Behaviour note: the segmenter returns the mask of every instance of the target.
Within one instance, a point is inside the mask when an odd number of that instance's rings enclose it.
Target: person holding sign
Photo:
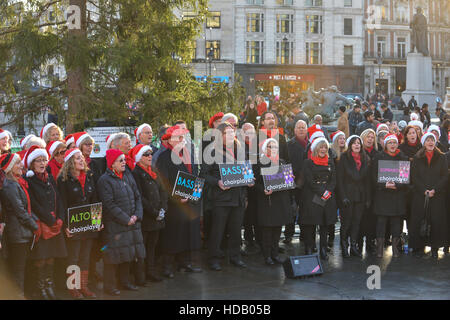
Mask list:
[[[342,253],[344,257],[349,257],[348,250],[348,238],[350,235],[350,254],[358,257],[362,257],[361,252],[362,248],[358,248],[357,243],[360,232],[361,219],[365,209],[370,207],[371,196],[370,191],[370,183],[369,158],[364,150],[362,141],[359,136],[354,135],[348,138],[346,143],[348,147],[347,151],[343,153],[337,168],[337,178],[340,201],[342,203],[341,222],[341,241]]]
[[[162,281],[162,279],[157,273],[155,254],[156,248],[160,234],[160,230],[164,228],[164,218],[167,211],[167,194],[163,189],[156,173],[152,171],[151,165],[152,157],[152,148],[148,145],[138,144],[132,149],[131,154],[136,164],[133,171],[133,175],[142,197],[143,215],[142,229],[144,241],[146,248],[146,275],[148,279],[155,282]]]
[[[411,181],[413,186],[412,209],[410,228],[410,245],[413,249],[413,252],[419,256],[423,255],[425,246],[431,246],[431,253],[433,258],[438,258],[438,248],[448,245],[448,232],[447,227],[448,211],[446,208],[446,202],[448,175],[448,170],[446,156],[436,147],[437,137],[429,132],[424,134],[421,140],[423,146],[416,155],[412,163],[411,176]],[[431,225],[431,233],[429,238],[421,236],[420,232],[422,221],[427,218],[427,224]]]
[[[52,175],[45,170],[48,163],[48,154],[46,150],[33,145],[28,151],[24,159],[24,163],[29,170],[26,174],[31,205],[33,211],[39,219],[38,225],[39,229],[35,232],[34,245],[30,257],[33,261],[36,268],[37,284],[38,293],[41,299],[48,300],[57,300],[54,290],[54,283],[53,279],[55,258],[65,258],[67,254],[66,244],[61,229],[63,224],[64,214],[60,196],[57,191],[57,187]]]
[[[316,139],[311,143],[311,157],[305,160],[303,168],[304,178],[304,187],[302,193],[302,207],[300,211],[300,220],[305,230],[305,254],[310,255],[315,242],[315,229],[318,224],[320,227],[320,255],[322,259],[327,259],[327,238],[329,225],[335,224],[337,220],[337,209],[335,197],[336,181],[336,172],[334,162],[328,155],[329,149],[328,142],[324,136]]]
[[[199,250],[201,246],[200,229],[200,213],[201,207],[199,202],[194,202],[179,196],[169,196],[168,201],[168,208],[165,214],[165,227],[160,232],[160,246],[163,257],[163,275],[169,278],[174,278],[175,263],[179,262],[179,269],[189,272],[202,272],[202,269],[192,265],[192,251]],[[194,163],[192,154],[186,146],[186,142],[184,137],[189,131],[177,125],[168,128],[166,132],[160,139],[167,141],[167,149],[161,152],[156,163],[157,173],[161,180],[165,192],[172,194],[172,191],[177,179],[178,172],[185,172],[197,176],[198,174],[198,166]]]
[[[74,299],[82,299],[83,297],[89,299],[95,299],[96,295],[88,289],[88,283],[90,256],[93,240],[98,237],[99,228],[93,232],[89,231],[77,233],[71,231],[68,227],[70,221],[67,219],[74,219],[79,220],[87,217],[72,217],[68,216],[68,209],[85,205],[97,203],[98,199],[93,174],[88,168],[81,151],[77,148],[73,148],[66,151],[64,158],[64,164],[59,173],[57,182],[58,192],[61,198],[65,214],[64,224],[68,253],[67,264],[80,266],[81,273],[81,290],[71,289],[68,291]],[[92,212],[90,212],[87,223],[91,223],[91,216]]]
[[[116,272],[116,268],[118,268],[119,279],[122,289],[134,291],[139,290],[136,286],[131,284],[129,280],[130,264],[136,260],[141,261],[145,258],[145,249],[141,229],[141,224],[143,216],[141,197],[138,188],[131,172],[126,169],[126,163],[125,156],[121,150],[117,149],[110,149],[106,151],[107,169],[105,173],[99,179],[97,185],[97,190],[103,205],[104,230],[102,233],[102,239],[105,244],[103,253],[104,267],[104,290],[107,294],[114,295],[121,295],[115,284]]]
[[[275,139],[271,138],[265,140],[262,145],[262,149],[263,153],[259,162],[255,169],[255,173],[256,181],[255,186],[257,194],[257,224],[261,234],[262,252],[266,265],[273,265],[276,263],[282,264],[283,260],[279,256],[279,248],[278,244],[280,239],[282,226],[292,222],[292,212],[290,190],[274,191],[272,189],[268,190],[265,188],[262,175],[264,169],[271,168],[275,175],[278,170],[278,166],[286,162],[278,157],[278,143]]]
[[[393,134],[388,134],[384,139],[383,143],[385,152],[381,152],[375,157],[372,169],[372,178],[376,185],[374,197],[374,213],[377,217],[376,233],[377,235],[377,257],[382,258],[386,231],[386,224],[389,223],[392,236],[392,247],[393,257],[399,257],[399,250],[398,246],[402,229],[402,218],[406,213],[406,197],[409,185],[397,183],[393,181],[378,183],[378,169],[380,160],[399,161],[408,161],[407,156],[402,153],[398,148],[398,138]]]
[[[215,145],[211,155],[216,160],[211,164],[203,163],[200,175],[206,182],[211,189],[211,200],[214,206],[212,210],[213,213],[211,217],[208,247],[208,255],[210,268],[215,271],[223,270],[218,262],[221,254],[220,246],[225,232],[229,235],[229,243],[228,247],[231,261],[231,263],[244,269],[247,265],[242,261],[240,253],[241,235],[241,229],[245,207],[246,190],[246,186],[232,187],[225,187],[220,174],[219,164],[232,164],[236,163],[238,150],[241,146],[235,137],[235,132],[233,126],[227,122],[223,122],[217,128],[222,134],[222,139],[214,139]]]

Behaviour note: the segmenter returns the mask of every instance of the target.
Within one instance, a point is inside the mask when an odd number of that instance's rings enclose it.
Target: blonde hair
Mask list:
[[[54,125],[56,126],[51,126],[45,133],[43,137],[43,139],[47,145],[51,140],[51,133],[53,129],[57,129],[59,136],[59,138],[55,140],[58,140],[56,141],[63,140],[63,133],[61,129],[58,126]]]
[[[6,176],[7,179],[18,182],[17,176],[16,178],[12,172],[12,168],[12,167],[16,165],[17,163],[21,161],[20,157],[16,157],[15,161],[13,158],[12,162],[13,161],[11,168],[8,172],[5,172]]]
[[[364,141],[369,134],[373,134],[374,136],[374,146],[373,144],[374,149],[378,151],[378,147],[377,138],[375,131],[371,129],[366,129],[360,136],[360,137],[363,143],[363,146],[362,146],[364,149]]]
[[[312,155],[315,157],[318,157],[318,154],[321,147],[323,145],[327,146],[327,149],[329,149],[329,147],[327,143],[328,142],[323,141],[319,141],[321,142],[318,142],[316,146],[315,145],[315,149],[312,151]]]
[[[65,161],[59,173],[57,178],[62,177],[62,181],[67,181],[70,174],[71,176],[72,174],[72,172],[75,171],[75,155],[74,155],[67,161]],[[89,167],[88,166],[81,153],[82,158],[83,157],[84,167],[83,171],[86,173],[89,171]]]
[[[338,144],[339,139],[337,137],[333,143],[332,142],[331,149],[336,153],[337,157],[337,160],[340,160],[341,155],[347,151],[347,146],[345,145],[342,151]],[[317,150],[317,147],[316,148]]]
[[[55,153],[59,150],[63,148],[67,148],[66,144],[63,142],[60,144],[59,144],[53,152],[51,157],[48,159],[50,160],[54,158]]]

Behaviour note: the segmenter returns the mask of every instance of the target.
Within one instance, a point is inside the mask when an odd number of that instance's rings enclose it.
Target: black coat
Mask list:
[[[106,169],[106,158],[104,157],[100,158],[91,158],[91,160],[89,164],[89,168],[91,171],[93,175],[94,182],[97,183],[98,180],[105,171]]]
[[[145,248],[141,228],[143,213],[140,193],[131,172],[125,170],[122,180],[108,168],[105,173],[99,179],[97,185],[97,190],[103,205],[103,219],[104,229],[101,234],[102,239],[106,245],[106,249],[103,251],[105,264],[117,264],[134,261],[137,258],[145,258]],[[134,214],[137,218],[136,224],[129,226],[128,224],[130,219]]]
[[[408,158],[400,151],[396,156],[392,157],[384,151],[379,153],[375,158],[372,167],[372,181],[375,190],[373,199],[374,203],[373,210],[376,215],[387,216],[404,216],[406,213],[406,198],[409,186],[405,184],[396,184],[397,189],[394,190],[386,188],[386,183],[377,183],[378,173],[378,161],[381,160],[404,161],[408,161]]]
[[[301,191],[303,184],[304,180],[303,173],[303,163],[306,157],[306,146],[304,147],[299,143],[295,136],[287,142],[288,149],[288,153],[291,165],[292,165],[293,173],[295,177],[296,187],[292,192],[294,193],[297,203],[299,203],[301,198]]]
[[[443,127],[441,127],[441,134],[440,141],[444,148],[444,149],[449,150],[450,148],[449,140],[448,135],[448,130],[447,130]],[[447,152],[446,150],[445,152]]]
[[[16,181],[5,179],[2,189],[0,193],[2,206],[2,213],[4,217],[6,225],[5,226],[5,239],[8,244],[25,243],[32,241],[33,237],[33,232],[39,228],[36,222],[38,219],[33,212],[28,213],[28,203],[26,195],[20,185]]]
[[[416,154],[422,147],[421,143],[419,141],[416,146],[411,146],[405,141],[404,143],[400,144],[399,149],[408,157],[411,162],[413,158],[414,158]]]
[[[92,204],[99,202],[96,190],[93,173],[89,170],[86,174],[85,186],[84,187],[84,193],[78,179],[69,174],[66,181],[63,181],[61,174],[58,178],[57,183],[58,192],[61,198],[64,212],[64,220],[63,228],[68,228],[68,209],[85,205]],[[71,240],[77,240],[97,238],[98,236],[98,232],[90,231],[78,234],[66,239]]]
[[[179,196],[171,196],[178,172],[179,171],[189,173],[187,167],[182,163],[177,165],[172,162],[171,157],[172,149],[165,149],[159,156],[156,165],[157,173],[161,179],[164,190],[169,194],[168,206],[168,210],[165,215],[165,228],[161,230],[160,237],[161,252],[167,254],[175,254],[183,252],[197,250],[201,248],[200,227],[200,216],[201,204],[190,201],[181,204]],[[192,174],[198,176],[198,166],[192,162]]]
[[[371,199],[370,189],[371,177],[369,158],[364,159],[361,156],[361,161],[362,163],[359,172],[356,167],[356,163],[351,155],[349,156],[347,152],[342,154],[337,167],[337,180],[339,193],[338,194],[341,202],[345,199],[349,200],[353,203],[361,203],[365,204],[370,203]]]
[[[429,166],[425,153],[422,151],[417,154],[412,163],[411,176],[413,187],[412,211],[409,229],[410,229],[410,246],[413,248],[420,248],[426,245],[430,245],[437,248],[447,245],[448,235],[447,223],[448,215],[448,210],[446,207],[446,202],[448,182],[448,166],[445,155],[435,151]],[[425,217],[425,211],[424,207],[425,199],[424,191],[433,189],[436,191],[434,196],[430,198],[428,208],[431,219],[431,236],[428,242],[420,236],[419,232],[421,220]]]
[[[302,192],[302,200],[300,214],[300,223],[306,225],[330,225],[336,223],[337,219],[337,211],[335,190],[336,188],[336,171],[334,161],[329,158],[328,166],[315,165],[311,159],[305,160],[303,168],[304,176],[304,186]],[[312,202],[315,194],[320,199],[326,190],[331,191],[331,197],[326,202],[324,207]]]
[[[143,209],[143,214],[142,231],[155,231],[164,228],[164,220],[156,220],[159,215],[160,209],[167,211],[167,194],[162,187],[159,179],[155,180],[143,169],[137,164],[135,168],[132,172],[138,188],[141,194]]]
[[[292,223],[294,214],[291,202],[291,197],[290,190],[276,191],[269,195],[265,195],[264,190],[264,184],[260,169],[270,167],[271,163],[263,164],[260,162],[255,167],[254,172],[256,180],[255,184],[257,207],[257,225],[265,227],[274,227],[281,226]],[[280,159],[280,165],[286,162]],[[270,160],[263,156],[265,159],[263,163]]]

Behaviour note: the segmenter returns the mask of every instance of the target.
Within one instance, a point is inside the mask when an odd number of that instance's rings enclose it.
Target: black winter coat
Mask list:
[[[97,183],[98,180],[105,171],[106,169],[106,158],[102,157],[103,158],[91,158],[91,160],[89,164],[89,168],[91,171],[93,175],[94,182]]]
[[[103,205],[103,219],[104,229],[101,233],[101,237],[107,248],[103,251],[105,264],[117,264],[134,261],[137,258],[145,258],[145,248],[141,229],[141,225],[143,217],[143,212],[140,193],[131,172],[125,170],[122,180],[108,168],[100,178],[97,184],[97,190]],[[129,226],[128,224],[130,219],[134,214],[137,218],[136,224]]]
[[[6,225],[4,230],[5,234],[5,239],[8,244],[25,243],[32,241],[33,237],[33,232],[39,228],[36,222],[38,219],[33,212],[28,213],[28,203],[26,195],[20,185],[16,181],[5,179],[3,186],[3,188],[0,193],[2,206],[2,214],[4,217]]]
[[[429,165],[424,152],[420,151],[413,161],[411,171],[411,178],[413,186],[412,212],[409,226],[410,232],[410,246],[413,248],[420,248],[429,245],[437,248],[448,245],[448,230],[447,226],[448,214],[448,208],[446,208],[446,202],[448,182],[448,166],[445,155],[435,151]],[[425,199],[425,190],[435,190],[435,195],[430,199],[428,208],[431,220],[431,236],[429,241],[420,237],[419,233],[421,221],[425,216],[425,211],[424,207]]]
[[[167,212],[167,194],[162,187],[158,177],[156,181],[143,169],[137,164],[135,168],[132,172],[141,196],[143,208],[143,214],[142,231],[155,231],[164,228],[164,220],[157,220],[160,210],[163,209]]]
[[[361,161],[362,163],[359,172],[356,167],[356,163],[351,155],[349,156],[347,152],[346,152],[341,155],[341,157],[337,167],[337,180],[339,193],[338,194],[341,202],[345,199],[349,200],[353,203],[360,203],[367,204],[371,202],[370,186],[371,180],[370,163],[368,157],[365,162],[361,156]]]
[[[373,211],[376,215],[387,216],[404,216],[406,213],[406,197],[409,189],[409,185],[396,183],[397,190],[394,190],[386,188],[386,183],[378,183],[378,161],[381,160],[404,161],[408,161],[407,156],[400,152],[395,156],[393,157],[383,151],[379,153],[375,158],[372,167],[372,181],[375,191],[373,202],[374,201]]]
[[[274,227],[281,226],[292,223],[294,214],[291,202],[291,195],[290,190],[276,191],[269,195],[265,195],[264,190],[264,184],[260,169],[270,167],[270,163],[264,164],[267,161],[271,161],[265,156],[262,157],[265,158],[264,162],[261,162],[256,165],[254,171],[256,180],[255,184],[257,207],[257,225],[265,227]],[[280,160],[280,165],[285,164],[285,160]]]
[[[419,142],[414,146],[410,146],[406,141],[400,145],[399,148],[409,159],[411,161],[412,161],[416,154],[422,147],[421,143]]]
[[[61,198],[64,211],[63,227],[64,229],[68,227],[68,209],[71,208],[91,204],[98,203],[99,201],[96,190],[93,173],[89,170],[86,174],[85,186],[84,187],[84,192],[78,179],[69,174],[66,181],[63,181],[61,174],[58,178],[57,183],[58,192]],[[79,240],[97,238],[99,233],[96,231],[89,231],[78,234],[66,239],[71,240]]]
[[[200,230],[200,216],[201,204],[190,201],[181,204],[179,196],[171,196],[178,172],[179,171],[189,173],[187,167],[182,163],[177,165],[172,162],[171,157],[172,149],[166,149],[160,153],[156,163],[157,173],[161,180],[164,190],[169,194],[168,206],[168,210],[165,215],[165,228],[161,230],[160,239],[161,251],[165,254],[175,254],[183,252],[191,251],[200,249],[201,245]],[[192,162],[192,174],[198,176],[198,166]]]
[[[337,215],[336,196],[335,192],[336,186],[336,171],[334,162],[330,157],[328,166],[315,165],[311,159],[305,160],[303,168],[304,176],[304,186],[302,192],[302,200],[300,214],[300,223],[306,225],[330,225],[336,223],[337,219]],[[324,207],[312,202],[315,194],[320,199],[326,190],[331,191],[331,197],[326,202]]]

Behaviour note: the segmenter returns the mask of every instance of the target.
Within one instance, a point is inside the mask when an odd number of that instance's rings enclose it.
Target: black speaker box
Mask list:
[[[317,253],[312,255],[298,256],[289,256],[283,264],[284,271],[287,278],[292,278],[314,276],[323,274],[323,270],[321,262]]]

